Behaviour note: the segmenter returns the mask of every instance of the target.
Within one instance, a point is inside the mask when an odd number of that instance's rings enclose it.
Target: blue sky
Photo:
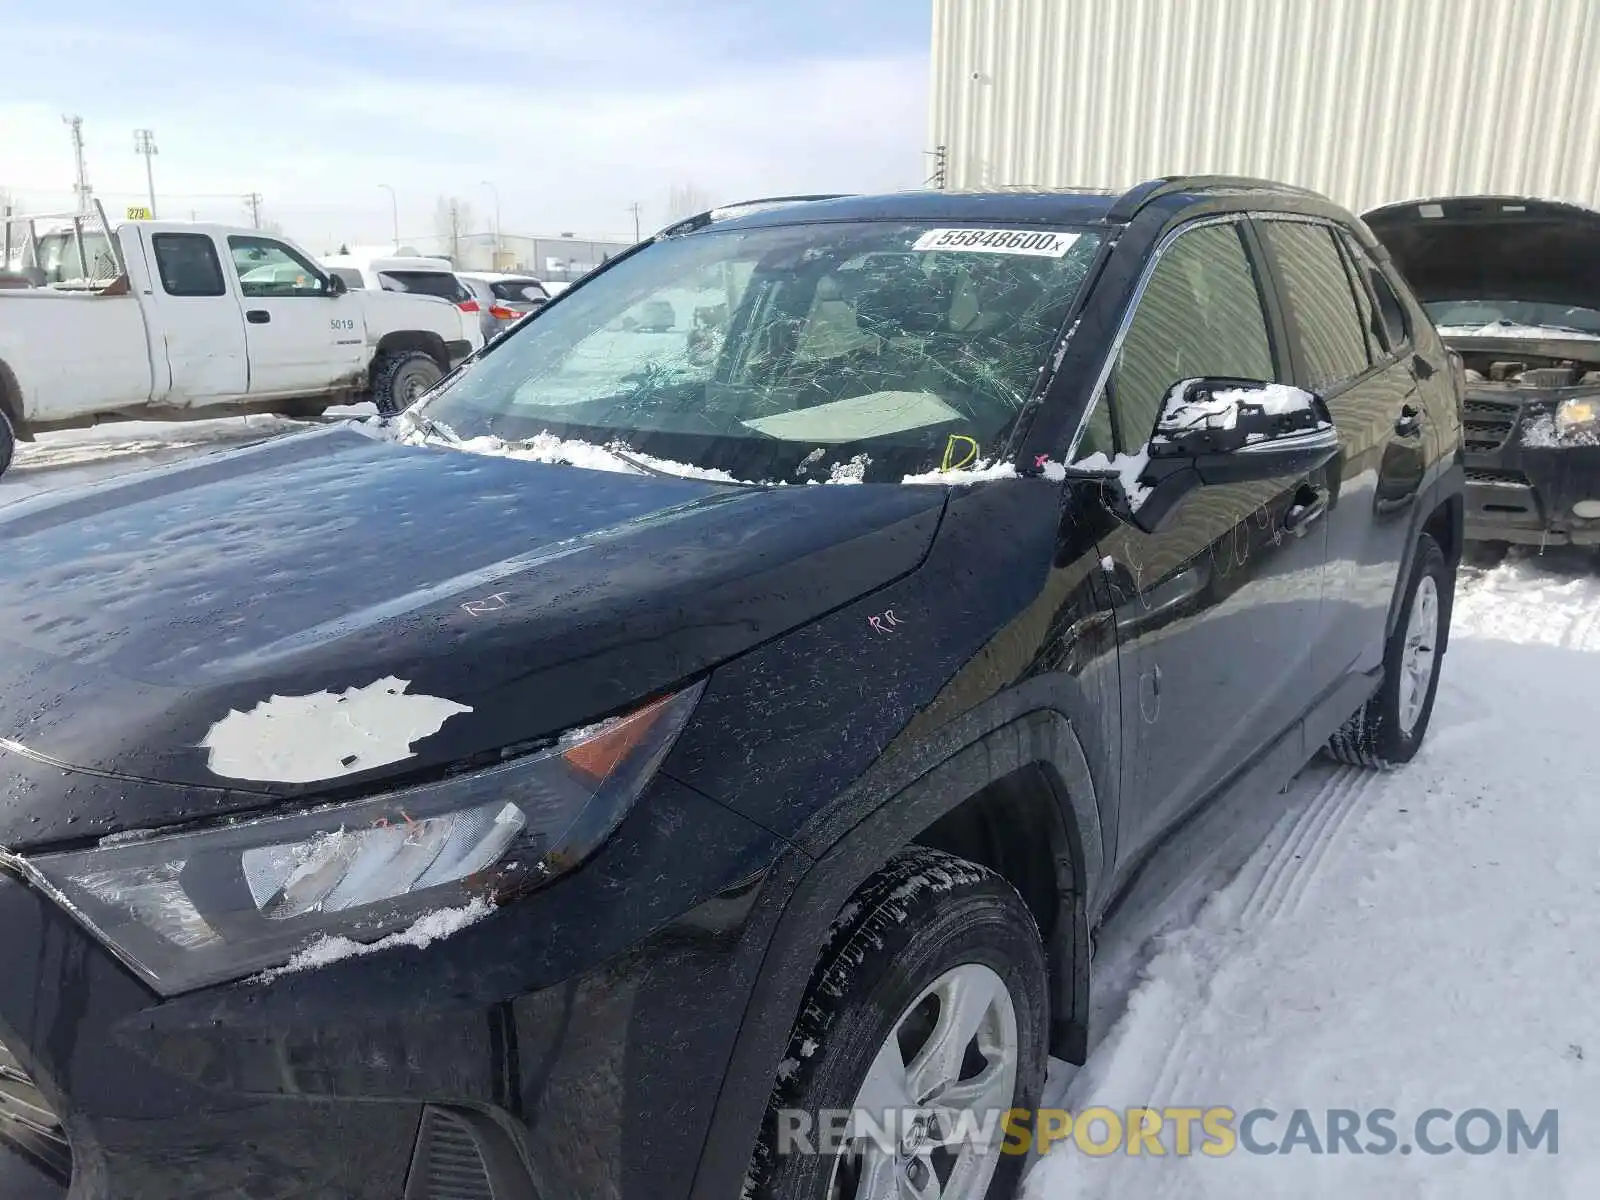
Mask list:
[[[803,3],[631,0],[265,0],[253,4],[160,0],[138,3],[11,1],[4,23],[10,53],[0,79],[0,183],[33,210],[70,205],[73,167],[63,112],[83,115],[90,182],[109,208],[137,201],[144,190],[143,162],[131,150],[134,127],[155,129],[157,194],[170,215],[242,220],[241,194],[260,191],[266,213],[320,253],[326,241],[381,242],[390,235],[388,183],[398,194],[403,238],[430,236],[439,195],[459,195],[487,229],[498,193],[506,232],[631,233],[630,203],[641,202],[646,230],[664,222],[668,188],[693,183],[716,201],[792,191],[888,189],[916,185],[923,176],[931,0],[807,0]]]

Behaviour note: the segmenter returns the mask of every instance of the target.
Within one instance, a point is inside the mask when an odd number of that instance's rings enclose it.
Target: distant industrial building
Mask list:
[[[542,280],[565,281],[576,279],[629,247],[630,243],[623,241],[592,240],[563,236],[529,236],[505,233],[480,232],[462,236],[459,240],[459,252],[455,266],[461,270],[486,271],[525,271]],[[448,254],[451,247],[445,246],[440,251]]]

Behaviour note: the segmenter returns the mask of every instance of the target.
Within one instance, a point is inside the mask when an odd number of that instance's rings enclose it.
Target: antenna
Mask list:
[[[150,214],[153,219],[156,215],[156,205],[152,163],[154,157],[158,152],[154,139],[153,131],[149,129],[138,129],[134,131],[135,145],[135,152],[145,157]]]
[[[88,182],[82,134],[82,118],[78,114],[63,115],[63,120],[70,128],[75,160],[75,180],[74,191],[77,197],[79,213],[89,213],[92,190]]]

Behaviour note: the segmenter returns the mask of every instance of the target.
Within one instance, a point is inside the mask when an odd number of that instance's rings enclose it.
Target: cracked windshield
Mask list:
[[[463,440],[488,435],[511,443],[547,434],[634,451],[664,461],[759,482],[844,478],[897,481],[909,473],[992,462],[1004,448],[1046,365],[1099,244],[1099,234],[1058,229],[968,230],[888,222],[811,224],[734,230],[658,242],[600,274],[497,347],[423,408],[433,426]]]

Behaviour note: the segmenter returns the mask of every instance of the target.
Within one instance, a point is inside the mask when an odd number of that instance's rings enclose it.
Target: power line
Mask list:
[[[147,129],[136,129],[134,133],[135,143],[135,152],[145,157],[150,213],[153,219],[156,215],[156,205],[152,161],[158,150],[154,142],[153,130]]]

